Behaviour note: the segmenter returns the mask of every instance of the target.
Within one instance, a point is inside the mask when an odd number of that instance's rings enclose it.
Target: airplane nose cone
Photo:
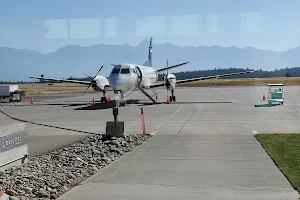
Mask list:
[[[117,75],[112,75],[114,76],[110,76],[109,79],[110,84],[113,89],[113,90],[117,91],[120,91],[122,89],[122,85],[123,85],[121,81],[120,80]]]

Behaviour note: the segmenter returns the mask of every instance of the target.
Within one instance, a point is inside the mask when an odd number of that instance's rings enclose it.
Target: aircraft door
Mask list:
[[[141,69],[137,66],[135,68],[137,72],[138,80],[137,84],[140,85],[142,81],[142,73]]]

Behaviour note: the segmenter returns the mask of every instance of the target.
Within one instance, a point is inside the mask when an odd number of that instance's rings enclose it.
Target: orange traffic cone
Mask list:
[[[263,94],[262,100],[265,101],[266,99],[265,94]]]
[[[156,92],[156,100],[158,100],[158,94]]]
[[[95,105],[95,101],[94,96],[92,100],[92,105]]]
[[[30,104],[33,104],[34,103],[32,95],[31,97]]]
[[[111,100],[109,95],[107,100],[108,100],[109,103]]]
[[[167,98],[166,104],[170,104],[170,101],[168,97]]]

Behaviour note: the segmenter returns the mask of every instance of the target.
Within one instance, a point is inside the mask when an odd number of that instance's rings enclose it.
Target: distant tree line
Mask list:
[[[255,71],[252,73],[238,76],[240,78],[261,78],[282,77],[300,77],[300,67],[294,67],[292,68],[288,68],[276,69],[272,71],[268,71],[260,69],[261,70],[253,70],[249,68],[244,69],[242,68],[237,68],[217,69],[218,68],[208,70],[204,70],[190,71],[174,73],[174,76],[175,74],[177,80],[187,79],[192,78],[217,75],[232,73],[243,71]],[[160,74],[159,76],[159,80],[162,80],[165,74]],[[235,77],[237,76],[231,76],[233,77],[227,77],[227,79],[237,78]]]

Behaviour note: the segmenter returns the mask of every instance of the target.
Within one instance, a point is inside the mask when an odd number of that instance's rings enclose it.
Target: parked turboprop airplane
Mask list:
[[[180,80],[176,80],[176,76],[173,74],[169,74],[167,71],[187,64],[190,62],[186,62],[172,66],[168,66],[168,60],[167,63],[167,67],[157,70],[152,67],[152,38],[151,36],[150,41],[148,56],[148,60],[142,65],[130,64],[126,63],[120,64],[112,64],[114,67],[111,72],[108,78],[102,76],[98,76],[99,73],[103,67],[103,66],[99,69],[98,73],[93,78],[88,76],[90,79],[90,81],[85,81],[69,80],[49,78],[39,77],[29,77],[35,79],[56,81],[63,82],[76,83],[88,85],[87,89],[91,86],[96,91],[103,92],[103,97],[101,97],[101,103],[107,102],[105,95],[106,91],[113,90],[115,94],[120,93],[122,102],[125,102],[124,95],[126,93],[138,89],[144,93],[147,97],[155,103],[155,100],[144,90],[158,87],[165,86],[168,91],[171,90],[171,96],[167,98],[171,101],[176,101],[176,96],[174,95],[174,91],[177,84],[181,84],[183,83],[209,79],[213,79],[244,74],[251,73],[254,71],[249,71],[226,74],[220,75],[203,77],[188,79]],[[162,72],[167,72],[164,78],[163,82],[158,83],[158,73]]]

